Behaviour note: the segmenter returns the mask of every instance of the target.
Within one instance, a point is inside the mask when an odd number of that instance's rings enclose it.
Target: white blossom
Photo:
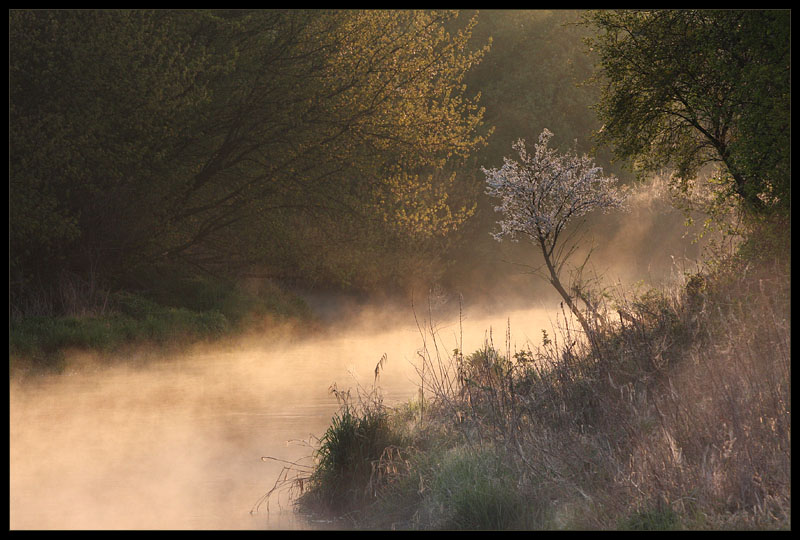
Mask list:
[[[587,155],[579,156],[573,153],[560,154],[547,146],[553,134],[546,128],[541,134],[532,154],[527,151],[524,139],[519,139],[512,147],[519,153],[519,162],[505,157],[503,166],[498,169],[481,168],[486,177],[488,195],[498,198],[501,202],[494,208],[504,216],[498,221],[500,231],[491,235],[499,241],[506,237],[515,241],[521,235],[526,236],[548,252],[552,252],[559,235],[568,222],[595,210],[606,211],[624,206],[624,194],[616,186],[617,179],[612,176],[604,176],[602,168],[595,165]]]

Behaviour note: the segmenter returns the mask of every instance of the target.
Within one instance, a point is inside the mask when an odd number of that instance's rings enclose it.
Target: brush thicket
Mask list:
[[[778,268],[732,266],[686,277],[678,287],[597,296],[590,336],[572,324],[570,314],[564,311],[539,344],[512,351],[510,328],[499,348],[489,332],[482,348],[470,354],[444,347],[430,320],[419,326],[423,344],[419,354],[420,391],[418,399],[391,411],[374,394],[357,408],[345,404],[321,442],[310,494],[300,499],[351,517],[353,526],[418,528],[647,529],[790,528],[790,348],[789,277]]]

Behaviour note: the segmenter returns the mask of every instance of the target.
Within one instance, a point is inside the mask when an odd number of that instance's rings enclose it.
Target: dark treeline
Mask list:
[[[788,36],[788,12],[668,12],[655,21],[632,12],[601,12],[590,18],[572,11],[489,11],[485,12],[276,10],[234,11],[127,11],[13,10],[9,12],[10,148],[10,297],[12,315],[67,313],[60,287],[78,282],[88,304],[100,290],[152,290],[175,276],[202,275],[232,281],[252,275],[295,286],[370,291],[405,288],[439,279],[462,284],[484,265],[490,273],[496,247],[487,233],[496,217],[483,193],[481,166],[496,166],[519,136],[533,140],[544,126],[556,133],[555,144],[594,152],[592,134],[600,130],[606,144],[597,155],[609,171],[623,176],[625,162],[645,171],[671,164],[686,187],[700,165],[722,162],[718,195],[739,197],[756,213],[774,213],[788,208],[788,49],[779,46]],[[610,146],[624,159],[611,165]],[[598,61],[603,73],[587,85]]]
[[[700,169],[709,164],[715,165],[715,203],[733,198],[749,215],[787,215],[790,200],[790,13],[785,10],[743,11],[664,10],[652,13],[632,11],[594,13],[590,20],[600,30],[592,43],[600,53],[600,64],[605,81],[599,109],[605,125],[599,141],[612,145],[618,156],[633,160],[638,169],[647,172],[666,165],[672,168],[678,185],[690,195]]]
[[[435,252],[438,241],[469,215],[475,196],[459,186],[454,172],[460,162],[484,142],[483,112],[461,83],[468,69],[479,61],[484,49],[466,47],[474,21],[459,19],[457,31],[444,31],[456,13],[366,11],[14,11],[10,12],[10,89],[11,293],[13,306],[23,312],[32,295],[55,299],[54,286],[73,277],[105,287],[146,287],[162,273],[201,272],[229,278],[248,274],[295,282],[369,285],[376,275],[392,281],[405,275],[402,261]]]

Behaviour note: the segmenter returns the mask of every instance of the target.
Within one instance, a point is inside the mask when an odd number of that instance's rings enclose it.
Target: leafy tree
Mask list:
[[[451,178],[436,175],[450,159],[468,154],[483,141],[476,132],[482,113],[458,84],[464,73],[481,55],[465,51],[467,34],[450,36],[441,27],[454,13],[393,11],[343,12],[312,11],[271,14],[269,33],[262,29],[264,13],[256,12],[236,22],[246,28],[256,24],[251,40],[239,43],[241,58],[232,74],[221,79],[221,84],[248,92],[220,92],[224,98],[211,118],[226,120],[200,174],[189,183],[182,220],[199,218],[204,225],[169,249],[171,254],[212,262],[220,259],[231,260],[227,248],[236,244],[245,262],[261,259],[264,252],[247,239],[262,230],[276,231],[275,218],[312,237],[365,224],[393,233],[425,236],[450,229],[467,215],[466,208],[448,204]]]
[[[140,245],[158,232],[158,217],[167,211],[162,198],[168,185],[163,178],[175,140],[174,133],[185,128],[200,103],[207,99],[206,91],[195,79],[210,66],[202,50],[179,45],[180,28],[162,14],[124,11],[13,11],[9,12],[10,48],[9,76],[10,196],[10,226],[12,293],[39,280],[41,288],[52,284],[63,270],[86,275],[125,265]]]
[[[515,241],[521,236],[538,246],[543,256],[547,278],[582,325],[587,335],[591,336],[590,328],[574,299],[561,282],[560,275],[565,264],[578,246],[572,240],[579,228],[566,231],[569,223],[595,210],[607,211],[622,207],[625,197],[615,186],[617,178],[602,176],[602,168],[595,166],[587,155],[579,156],[572,152],[561,154],[547,146],[553,133],[546,129],[541,134],[532,154],[527,152],[524,140],[518,140],[513,147],[519,154],[519,162],[506,157],[500,169],[482,169],[486,177],[488,195],[500,199],[500,204],[496,208],[502,215],[499,232],[492,235],[499,241],[506,237]]]
[[[585,20],[597,28],[599,34],[588,42],[599,55],[599,79],[604,86],[598,110],[605,124],[600,134],[601,142],[611,144],[619,157],[633,160],[640,171],[653,171],[663,166],[674,167],[677,179],[686,190],[700,168],[708,164],[719,166],[719,173],[715,181],[719,198],[735,197],[748,211],[757,214],[788,211],[790,175],[790,12],[786,10],[614,10],[591,12]]]
[[[237,10],[233,11],[15,10],[9,13],[11,256],[13,289],[22,293],[35,282],[51,285],[62,271],[83,275],[96,271],[109,280],[132,276],[141,268],[177,264],[231,276],[251,271],[309,281],[367,273],[357,267],[331,271],[330,263],[341,246],[362,247],[366,253],[385,253],[394,238],[426,245],[457,227],[471,213],[471,202],[461,197],[454,165],[484,143],[477,97],[468,97],[462,79],[485,51],[468,47],[474,20],[449,33],[457,12],[423,11]]]

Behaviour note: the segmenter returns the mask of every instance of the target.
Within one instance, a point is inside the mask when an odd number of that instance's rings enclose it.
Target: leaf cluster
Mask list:
[[[716,167],[719,181],[715,190],[724,198],[734,198],[748,211],[756,214],[784,212],[789,204],[790,86],[789,10],[603,10],[589,13],[584,20],[599,32],[587,42],[598,55],[597,79],[603,87],[597,110],[604,124],[599,142],[611,145],[619,158],[633,161],[639,172],[654,172],[663,167],[672,168],[680,185],[687,190],[696,175],[705,166]]]

